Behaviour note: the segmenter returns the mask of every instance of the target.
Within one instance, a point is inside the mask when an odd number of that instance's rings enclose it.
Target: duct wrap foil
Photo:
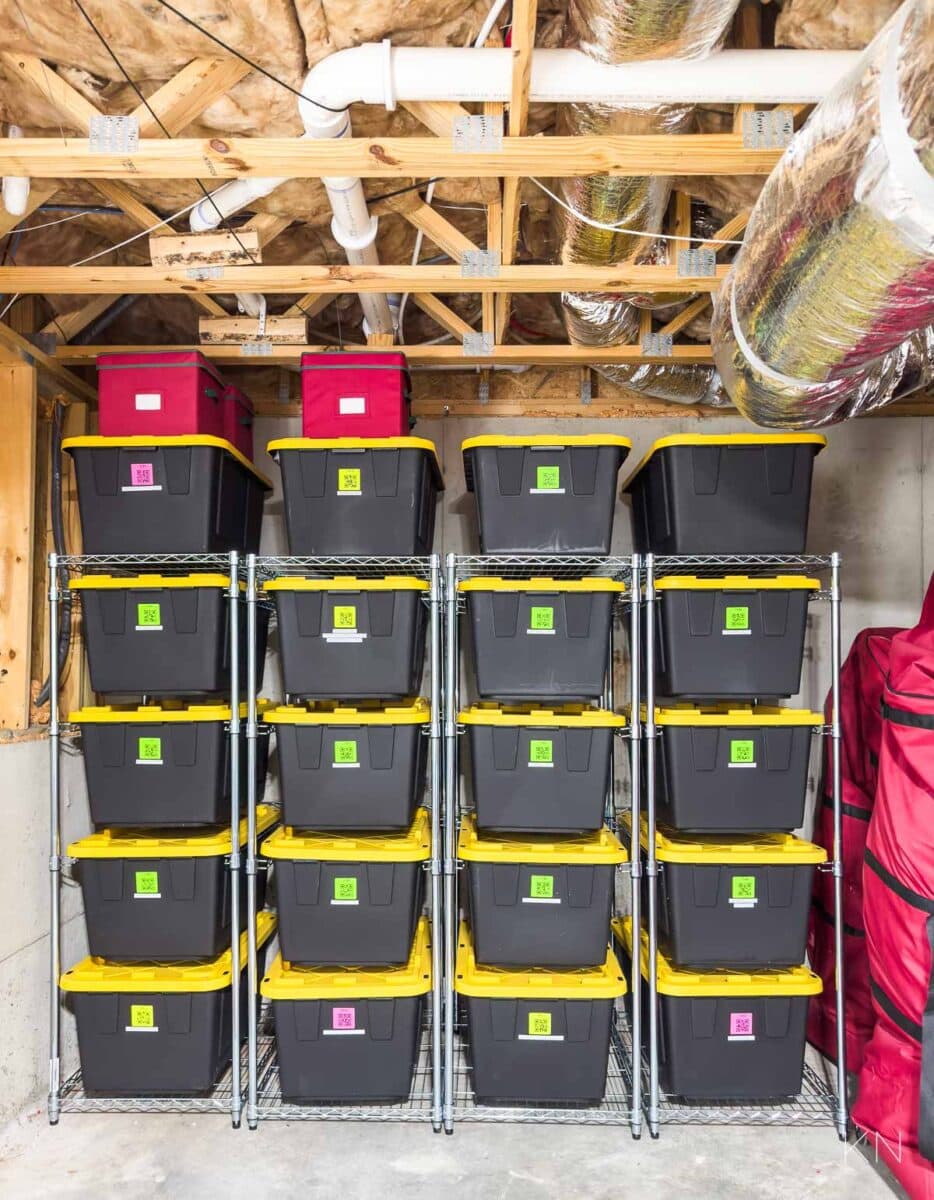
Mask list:
[[[930,100],[934,13],[933,0],[908,0],[870,45],[854,69],[819,106],[770,175],[750,218],[744,245],[717,297],[712,332],[715,361],[731,399],[750,420],[765,426],[808,429],[886,404],[932,378],[932,325],[934,320],[934,107]]]
[[[672,184],[668,177],[618,177],[601,175],[555,180],[554,189],[571,211],[555,205],[554,221],[560,263],[610,266],[625,260],[644,262],[666,261],[667,249],[650,236],[661,231]],[[735,11],[739,0],[570,0],[567,42],[602,62],[617,63],[649,59],[703,57],[716,47]],[[569,339],[574,344],[601,346],[633,343],[639,327],[638,307],[664,307],[685,298],[674,295],[652,297],[601,293],[566,293],[560,298]],[[642,105],[568,104],[559,109],[559,133],[624,135],[686,132],[694,115],[691,105]],[[713,368],[641,365],[597,368],[614,381],[662,398],[694,403],[711,391]],[[581,217],[607,225],[619,225],[638,234],[596,228]]]

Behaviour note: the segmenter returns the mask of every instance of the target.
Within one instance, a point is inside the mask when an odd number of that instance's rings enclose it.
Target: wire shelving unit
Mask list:
[[[247,1061],[242,1039],[243,1022],[239,985],[231,988],[231,1062],[208,1096],[109,1097],[86,1093],[80,1069],[61,1080],[61,1020],[64,995],[58,983],[62,972],[61,895],[66,870],[72,863],[62,851],[61,757],[63,736],[71,730],[61,719],[58,649],[63,591],[72,578],[90,574],[132,575],[154,573],[220,572],[228,576],[228,633],[230,640],[229,700],[232,714],[229,723],[231,778],[230,852],[231,904],[231,979],[240,979],[240,914],[241,862],[239,836],[240,757],[237,749],[241,730],[239,684],[240,556],[235,552],[219,555],[49,555],[50,744],[50,831],[49,864],[51,917],[50,924],[50,1053],[48,1107],[49,1122],[56,1125],[62,1112],[124,1113],[228,1113],[234,1127],[240,1126]],[[80,602],[80,592],[74,593],[73,602]]]
[[[331,556],[319,557],[249,555],[245,559],[247,639],[246,706],[248,832],[246,854],[248,933],[247,1095],[247,1124],[255,1130],[260,1120],[389,1121],[428,1122],[439,1132],[442,1118],[442,849],[441,826],[442,792],[442,578],[440,557]],[[432,927],[432,984],[410,1096],[406,1102],[396,1105],[300,1105],[282,1101],[271,1013],[258,999],[259,976],[256,937],[256,876],[258,869],[256,826],[256,762],[258,678],[257,614],[262,581],[287,575],[313,578],[411,576],[430,584],[423,598],[429,610],[427,658],[430,722],[425,731],[430,740],[428,787],[432,849],[426,868],[431,874],[428,903]]]

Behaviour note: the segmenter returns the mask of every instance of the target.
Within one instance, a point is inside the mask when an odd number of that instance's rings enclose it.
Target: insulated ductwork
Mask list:
[[[718,295],[712,331],[715,360],[729,394],[742,413],[756,423],[772,427],[809,428],[879,406],[934,376],[931,327],[934,317],[934,111],[931,99],[931,50],[934,45],[934,4],[929,0],[908,0],[870,45],[855,68],[818,107],[771,174],[750,218],[744,245]]]
[[[696,59],[705,57],[717,46],[734,13],[739,0],[570,0],[569,35],[586,54],[606,64],[661,59]],[[657,245],[649,235],[660,232],[670,194],[670,178],[593,176],[555,181],[566,207],[555,209],[560,262],[611,265],[626,259],[657,259]],[[571,104],[560,111],[561,132],[569,134],[650,134],[683,132],[691,122],[693,107],[686,103],[661,105]],[[574,293],[561,296],[569,339],[576,344],[607,346],[633,342],[638,334],[639,314],[627,294]],[[710,398],[712,368],[641,366],[600,368],[601,372],[618,382],[659,397],[689,403]],[[624,226],[615,232],[598,225]],[[670,304],[671,296],[658,301]]]

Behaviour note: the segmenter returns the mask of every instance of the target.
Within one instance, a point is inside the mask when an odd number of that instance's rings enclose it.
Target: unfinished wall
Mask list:
[[[816,553],[837,549],[843,554],[844,652],[859,629],[872,624],[911,624],[916,619],[927,580],[934,568],[934,510],[934,419],[888,418],[854,421],[828,431],[829,446],[817,460],[809,547]],[[12,838],[0,877],[0,1067],[0,1124],[43,1097],[47,1087],[48,1006],[48,744],[41,741],[0,745],[0,805]],[[439,551],[476,552],[473,499],[465,494],[460,449],[463,438],[482,433],[540,432],[541,421],[452,419],[420,423],[415,432],[436,442],[448,485],[441,509],[436,545]],[[749,429],[739,417],[698,424],[695,418],[594,423],[577,421],[547,422],[548,431],[582,433],[600,430],[628,435],[635,443],[630,462],[634,465],[655,439],[675,432],[729,432]],[[66,755],[62,766],[66,843],[90,829],[80,760]],[[830,677],[825,638],[826,605],[812,608],[817,652],[806,664],[803,703],[821,704]],[[87,952],[79,891],[66,886],[63,898],[63,961],[67,966]],[[279,487],[266,509],[263,553],[278,553],[286,549]],[[257,443],[300,433],[300,421],[261,419],[257,425]],[[614,550],[628,554],[631,544],[625,512],[620,510]],[[77,1065],[71,1022],[66,1018],[64,1075]],[[276,465],[261,455],[258,465],[279,485]],[[281,697],[275,672],[267,675],[266,695]]]

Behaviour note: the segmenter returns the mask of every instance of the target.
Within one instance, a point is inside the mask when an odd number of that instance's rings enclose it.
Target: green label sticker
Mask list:
[[[731,883],[731,899],[742,901],[754,901],[756,898],[756,879],[752,876],[733,876]]]
[[[724,621],[724,629],[729,632],[749,630],[749,606],[728,606],[725,608]]]
[[[350,605],[335,606],[333,610],[333,628],[336,630],[355,630],[357,627],[357,611],[356,606]]]
[[[343,468],[338,470],[338,493],[357,492],[361,491],[361,470],[356,468]]]
[[[730,765],[744,766],[747,765],[755,765],[755,745],[754,740],[731,740],[730,745]]]
[[[162,623],[161,620],[161,605],[157,603],[139,603],[137,606],[137,627],[160,627]]]
[[[528,1015],[528,1035],[534,1037],[539,1037],[543,1036],[550,1037],[552,1029],[552,1017],[551,1013],[531,1012]]]
[[[554,630],[554,608],[549,606],[532,606],[530,612],[530,621],[529,628],[533,630]]]
[[[138,749],[137,756],[139,761],[146,761],[161,762],[162,758],[161,742],[161,738],[157,737],[140,737],[138,740]]]
[[[335,877],[333,883],[333,900],[346,902],[357,901],[357,877]]]
[[[554,898],[554,876],[534,874],[530,876],[530,887],[529,894],[531,898],[540,899],[550,899]]]
[[[536,489],[541,491],[554,490],[560,489],[560,467],[556,465],[554,466],[538,466],[536,470]]]
[[[137,871],[135,874],[135,891],[137,895],[159,895],[159,885],[158,872],[154,871]]]
[[[552,764],[553,760],[553,740],[531,740],[529,746],[529,759],[530,763]]]
[[[154,1028],[154,1005],[144,1005],[134,1004],[130,1006],[130,1028]]]
[[[333,761],[336,764],[358,764],[357,742],[354,740],[343,740],[334,742]]]

